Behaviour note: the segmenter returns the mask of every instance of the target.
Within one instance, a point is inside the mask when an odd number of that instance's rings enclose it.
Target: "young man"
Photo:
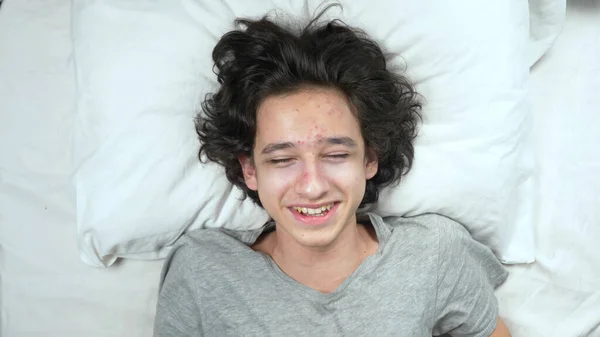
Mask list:
[[[414,90],[405,78],[388,71],[383,51],[363,34],[335,21],[318,26],[315,19],[297,35],[265,18],[257,21],[238,20],[242,28],[224,35],[213,51],[220,89],[203,103],[203,115],[197,119],[197,130],[202,143],[200,155],[224,166],[227,178],[267,211],[273,220],[259,231],[198,230],[187,233],[167,261],[162,275],[155,325],[155,336],[427,336],[449,334],[453,336],[510,336],[499,315],[494,290],[508,275],[488,248],[474,241],[462,226],[445,217],[430,214],[411,218],[382,218],[373,213],[359,214],[360,207],[377,201],[379,188],[398,181],[410,168],[420,105]]]

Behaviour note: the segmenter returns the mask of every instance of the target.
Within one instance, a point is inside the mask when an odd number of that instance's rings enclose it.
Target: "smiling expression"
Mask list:
[[[366,181],[377,173],[377,160],[372,151],[366,149],[358,121],[344,95],[334,89],[308,88],[288,94],[268,97],[260,105],[257,112],[257,127],[252,158],[240,157],[246,184],[250,190],[257,191],[262,205],[277,224],[278,231],[300,245],[310,247],[324,247],[332,245],[344,230],[356,225],[356,212],[364,196]]]

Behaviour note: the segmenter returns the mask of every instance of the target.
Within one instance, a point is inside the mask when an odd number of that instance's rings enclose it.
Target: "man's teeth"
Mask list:
[[[319,208],[314,208],[298,207],[294,207],[297,212],[308,215],[318,215],[322,213],[326,212],[332,208],[334,204],[332,203],[327,205],[326,205]]]

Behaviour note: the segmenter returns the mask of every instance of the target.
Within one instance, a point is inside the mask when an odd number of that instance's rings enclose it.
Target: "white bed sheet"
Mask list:
[[[512,274],[507,283],[498,291],[502,313],[517,336],[600,336],[600,254],[597,249],[600,238],[600,139],[600,25],[600,1],[588,0],[573,0],[568,3],[567,18],[563,31],[551,49],[533,69],[530,84],[531,105],[534,116],[534,133],[539,162],[539,212],[536,227],[537,261],[534,265],[510,267]]]
[[[5,337],[147,337],[151,336],[158,277],[162,261],[124,261],[108,269],[93,269],[80,262],[77,246],[73,189],[70,182],[70,137],[74,104],[74,89],[70,39],[70,0],[5,0],[0,11],[0,336]],[[540,154],[540,212],[537,237],[539,262],[532,266],[512,266],[510,279],[498,292],[502,313],[516,337],[547,336],[600,336],[600,331],[591,332],[600,322],[600,255],[595,252],[595,241],[600,239],[600,178],[595,173],[600,165],[600,133],[595,130],[600,121],[600,15],[596,1],[571,2],[565,31],[547,57],[536,66],[531,83],[536,124],[535,136]]]
[[[113,269],[95,269],[83,264],[79,258],[74,204],[74,191],[70,182],[71,161],[70,150],[70,137],[74,104],[74,81],[70,39],[70,0],[4,0],[0,12],[0,337],[147,337],[151,335],[160,261],[124,263]]]

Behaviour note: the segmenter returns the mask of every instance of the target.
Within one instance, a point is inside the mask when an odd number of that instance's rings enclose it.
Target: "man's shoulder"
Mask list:
[[[448,217],[434,213],[427,213],[421,215],[406,217],[393,216],[383,217],[382,220],[394,231],[400,230],[405,234],[421,235],[426,234],[431,234],[437,237],[437,236],[451,233],[455,235],[470,235],[463,225]]]
[[[176,244],[168,257],[169,262],[172,266],[181,265],[189,272],[196,274],[207,274],[207,272],[216,272],[220,270],[225,270],[232,265],[236,265],[244,256],[252,253],[251,248],[242,241],[237,235],[229,233],[227,230],[211,228],[212,229],[198,229],[187,232],[178,239]]]
[[[401,250],[405,253],[415,254],[424,258],[431,258],[437,256],[444,247],[471,240],[471,236],[464,226],[450,218],[437,214],[430,213],[421,215],[408,217],[386,217],[382,218],[383,222],[389,227],[392,232],[390,236],[390,243],[393,250]]]
[[[244,244],[243,243],[239,235],[232,234],[233,231],[228,231],[227,229],[219,228],[203,228],[201,229],[195,229],[187,232],[180,237],[177,241],[178,246],[185,247],[188,249],[201,251],[206,250],[217,251],[232,245]]]

